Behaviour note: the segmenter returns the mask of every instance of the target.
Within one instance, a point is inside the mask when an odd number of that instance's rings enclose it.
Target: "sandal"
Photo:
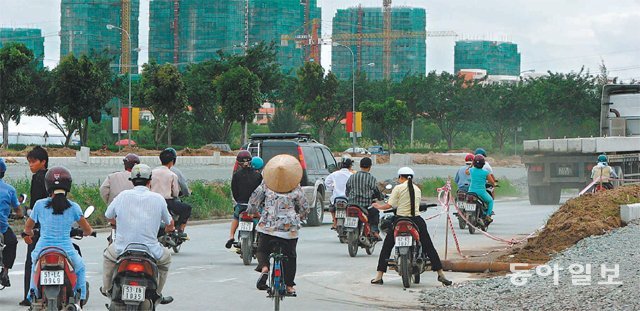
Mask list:
[[[228,249],[230,249],[233,244],[235,241],[235,239],[231,238],[233,239],[230,239],[226,242],[225,247]]]
[[[371,284],[379,285],[383,285],[384,281],[383,283],[383,279],[377,279],[379,280],[373,279],[371,280]]]
[[[286,294],[285,295],[289,297],[297,297],[297,294],[295,290],[291,291],[286,291]]]

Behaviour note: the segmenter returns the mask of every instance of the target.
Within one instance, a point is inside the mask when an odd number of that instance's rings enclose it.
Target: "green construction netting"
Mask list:
[[[16,28],[0,28],[0,47],[2,47],[5,42],[16,42],[24,44],[28,48],[33,51],[36,62],[40,69],[43,67],[44,53],[44,38],[40,29]]]
[[[454,67],[454,73],[464,69],[482,69],[487,70],[487,75],[502,75],[519,76],[520,72],[521,56],[517,48],[517,44],[508,42],[486,41],[477,41],[458,41],[455,46]]]

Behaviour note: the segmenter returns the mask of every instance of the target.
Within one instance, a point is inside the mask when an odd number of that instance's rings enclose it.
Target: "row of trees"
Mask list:
[[[260,44],[247,50],[244,55],[230,55],[219,52],[215,59],[181,68],[168,64],[158,64],[152,61],[143,65],[141,79],[133,85],[133,105],[148,108],[154,114],[154,120],[149,126],[156,146],[166,140],[167,144],[190,145],[215,141],[230,141],[233,124],[239,124],[242,129],[252,121],[261,104],[267,101],[275,104],[276,114],[269,122],[269,131],[288,132],[303,130],[314,132],[321,142],[334,144],[347,139],[340,122],[352,107],[352,81],[339,81],[333,73],[327,72],[317,63],[306,63],[293,74],[283,74],[276,60],[275,44]],[[449,149],[454,148],[456,139],[461,133],[489,136],[496,148],[502,149],[508,136],[521,126],[530,138],[589,135],[597,134],[598,102],[601,85],[606,79],[605,68],[600,78],[583,71],[565,74],[553,73],[541,78],[507,84],[488,84],[483,81],[467,81],[455,74],[430,72],[425,76],[408,76],[400,82],[384,81],[369,81],[364,74],[356,74],[355,89],[357,110],[362,111],[365,121],[365,137],[393,148],[398,140],[408,139],[413,143],[414,123],[427,124],[439,131],[438,140],[444,141]],[[88,142],[91,128],[95,128],[103,111],[117,116],[117,110],[107,104],[116,96],[124,101],[127,97],[126,77],[115,74],[109,65],[111,60],[97,54],[64,57],[54,70],[37,70],[31,53],[23,44],[6,44],[0,51],[0,122],[3,126],[5,148],[8,141],[8,120],[19,122],[21,114],[46,116],[69,139],[77,130],[84,145]],[[247,132],[243,131],[239,141],[243,141]]]

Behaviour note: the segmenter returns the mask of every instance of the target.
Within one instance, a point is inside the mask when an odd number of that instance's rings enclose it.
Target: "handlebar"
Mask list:
[[[433,204],[421,203],[419,207],[419,211],[422,212],[426,211],[428,208],[437,206],[437,204]],[[393,208],[388,210],[383,211],[383,213],[395,213],[397,210],[397,208]]]

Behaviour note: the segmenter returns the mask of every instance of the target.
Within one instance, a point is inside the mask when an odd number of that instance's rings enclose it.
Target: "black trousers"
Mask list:
[[[32,243],[27,245],[27,251],[25,264],[24,277],[24,299],[26,300],[30,288],[31,276],[32,262],[31,255],[39,239],[39,231],[34,230],[34,234],[32,237]]]
[[[442,263],[429,235],[425,221],[421,216],[416,216],[411,218],[418,228],[423,255],[430,259],[432,271],[436,271],[442,269]],[[386,234],[380,254],[377,271],[387,272],[387,259],[389,259],[395,245],[395,238],[392,229]]]
[[[192,208],[189,204],[184,203],[177,199],[168,199],[166,201],[168,209],[172,214],[179,216],[175,224],[176,228],[179,228],[183,223],[184,225],[191,216]]]
[[[3,266],[8,269],[12,268],[16,258],[16,254],[18,241],[16,236],[9,226],[4,234],[4,241],[5,247],[2,252],[3,258]]]
[[[288,286],[294,286],[296,282],[294,282],[296,273],[297,261],[296,247],[298,239],[285,239],[265,234],[260,233],[258,239],[258,245],[256,255],[258,262],[258,266],[256,270],[261,271],[264,266],[269,267],[269,256],[272,252],[273,242],[278,241],[282,247],[282,254],[286,256],[282,263],[282,266],[285,284]]]

